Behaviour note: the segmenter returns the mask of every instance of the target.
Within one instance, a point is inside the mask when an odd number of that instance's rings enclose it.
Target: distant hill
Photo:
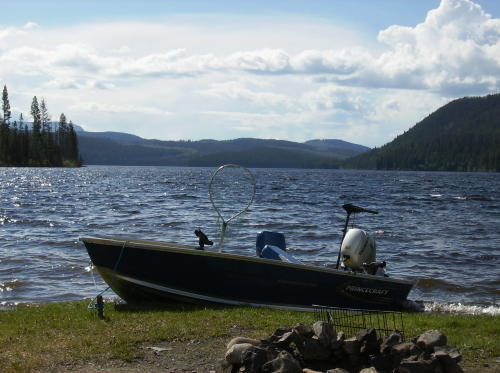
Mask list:
[[[338,168],[341,160],[359,154],[370,149],[363,146],[338,140],[314,140],[304,143],[270,139],[243,138],[231,140],[168,141],[154,140],[149,140],[130,134],[115,132],[91,132],[79,131],[78,136],[81,155],[85,164],[120,165],[160,165],[183,166],[215,166],[225,163],[236,163],[251,167],[288,167],[311,168]]]
[[[500,171],[500,94],[481,97],[468,97],[455,100],[442,107],[428,116],[409,130],[384,146],[369,151],[348,160],[344,163],[343,167],[352,168],[395,170],[431,170],[454,171]]]

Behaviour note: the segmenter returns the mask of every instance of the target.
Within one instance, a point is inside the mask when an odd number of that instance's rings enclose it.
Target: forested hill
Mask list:
[[[468,97],[455,100],[442,107],[388,144],[347,160],[343,167],[350,168],[401,170],[431,170],[454,171],[500,171],[500,94],[481,97]]]
[[[268,139],[243,138],[231,140],[170,141],[152,140],[147,140],[134,135],[115,132],[91,132],[79,131],[78,136],[81,154],[85,164],[126,165],[160,165],[183,166],[217,166],[224,163],[236,163],[250,167],[285,167],[308,168],[339,168],[341,160],[369,150],[367,147],[338,140],[314,140],[304,143],[280,140]]]

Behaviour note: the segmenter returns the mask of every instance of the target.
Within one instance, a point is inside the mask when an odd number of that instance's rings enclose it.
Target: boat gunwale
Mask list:
[[[85,243],[105,244],[114,246],[131,247],[142,249],[148,249],[157,251],[183,253],[189,255],[207,256],[214,257],[235,259],[269,264],[295,268],[311,270],[319,272],[329,273],[344,276],[391,282],[402,284],[415,286],[417,281],[413,280],[408,280],[377,276],[367,274],[341,271],[337,269],[319,267],[309,264],[299,264],[280,261],[265,258],[253,257],[225,252],[220,252],[200,250],[193,246],[183,245],[168,242],[121,238],[93,237],[80,237],[79,240]]]

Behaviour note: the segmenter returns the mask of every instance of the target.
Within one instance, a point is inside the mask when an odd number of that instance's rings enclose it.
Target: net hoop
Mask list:
[[[256,183],[255,178],[253,174],[250,170],[243,166],[235,164],[227,164],[219,167],[213,174],[210,181],[209,186],[209,198],[211,203],[219,218],[222,222],[221,227],[221,233],[219,243],[219,249],[221,249],[225,234],[227,226],[229,222],[235,219],[244,213],[249,209],[253,202],[255,197],[256,187]],[[230,217],[226,220],[222,214],[220,208],[216,206],[213,197],[213,189],[212,189],[214,180],[219,173],[226,168],[239,168],[243,170],[249,177],[252,185],[252,192],[251,197],[245,207],[240,211],[236,213]]]

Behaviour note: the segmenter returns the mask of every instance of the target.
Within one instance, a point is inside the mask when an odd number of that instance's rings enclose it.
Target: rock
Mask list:
[[[276,355],[270,355],[270,351],[256,346],[254,346],[245,350],[242,357],[242,364],[244,368],[245,373],[260,373],[263,365],[268,361],[273,359]]]
[[[337,333],[337,337],[336,341],[332,341],[331,346],[332,350],[335,351],[341,350],[344,344],[344,342],[346,338],[345,333],[341,331],[342,332]]]
[[[445,354],[447,355],[456,362],[458,363],[462,360],[462,356],[458,349],[456,347],[450,346],[437,346],[435,347],[434,348],[434,352],[433,356],[437,357],[441,356]]]
[[[420,335],[417,339],[416,344],[421,350],[430,352],[434,352],[434,347],[439,346],[443,346],[447,344],[447,339],[444,334],[437,330],[430,330]]]
[[[341,331],[337,333],[337,342],[343,342],[346,338],[345,332]]]
[[[398,373],[434,373],[434,367],[431,361],[411,361],[403,360],[400,364],[395,370]]]
[[[337,368],[329,370],[325,373],[349,373],[349,372],[341,368]]]
[[[300,335],[293,331],[288,331],[290,332],[285,332],[279,339],[272,343],[272,344],[281,349],[290,349],[290,345],[298,340],[302,338]]]
[[[244,337],[239,336],[234,338],[229,341],[226,347],[229,349],[234,345],[236,344],[249,343],[253,345],[258,346],[260,343],[260,341],[255,339]]]
[[[390,356],[378,354],[374,354],[376,355],[370,355],[368,361],[368,365],[369,365],[375,368],[379,371],[386,372],[391,372],[394,368],[393,360]]]
[[[263,342],[272,343],[276,342],[277,341],[282,338],[283,335],[292,331],[292,329],[288,328],[279,328],[268,338],[263,340]]]
[[[361,331],[357,334],[356,338],[361,345],[360,352],[362,354],[373,354],[379,351],[380,347],[378,341],[375,328],[370,328]]]
[[[417,355],[421,352],[420,351],[414,343],[410,342],[404,342],[406,343],[402,343],[392,346],[390,353],[393,356],[400,358],[400,360],[404,359],[412,355]]]
[[[439,365],[444,373],[461,373],[463,372],[461,368],[458,363],[461,359],[461,355],[456,348],[452,347],[444,346],[439,346],[441,347],[436,347],[438,350],[432,354],[432,358],[439,363]],[[450,352],[447,351],[449,348]]]
[[[314,332],[312,328],[306,325],[299,323],[294,326],[293,330],[298,334],[305,337],[312,337],[314,334]]]
[[[295,343],[296,346],[301,359],[305,361],[324,361],[329,359],[331,355],[331,350],[324,346],[316,336],[312,338],[301,338],[300,340],[296,340]]]
[[[373,328],[369,328],[367,329],[362,330],[356,335],[356,339],[361,343],[363,343],[367,341],[372,342],[377,340],[376,330]]]
[[[344,340],[343,349],[346,354],[351,355],[359,355],[360,351],[361,345],[358,340],[355,337]]]
[[[370,368],[365,368],[359,371],[359,373],[379,373],[379,371],[374,367],[368,367]]]
[[[321,373],[323,372],[313,370],[308,368],[305,368],[301,371],[304,373]]]
[[[393,332],[392,334],[384,339],[383,340],[380,347],[380,353],[384,354],[388,354],[393,346],[394,346],[402,342],[402,336],[401,334],[397,332]]]
[[[235,344],[229,348],[227,352],[226,353],[225,358],[228,363],[233,364],[241,365],[243,360],[243,355],[245,351],[255,346],[249,343],[243,343],[239,344]]]
[[[335,330],[331,324],[323,321],[316,321],[313,325],[314,334],[317,336],[321,344],[325,347],[330,348],[336,343],[337,339],[337,335]]]
[[[300,365],[296,359],[289,353],[285,351],[281,351],[278,356],[274,359],[265,363],[262,367],[262,371],[267,373],[302,373],[302,369]]]

